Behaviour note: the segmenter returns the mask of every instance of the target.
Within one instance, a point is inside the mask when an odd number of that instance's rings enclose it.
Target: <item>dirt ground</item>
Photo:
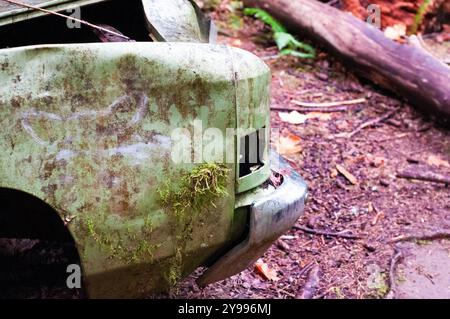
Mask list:
[[[199,272],[187,280],[169,297],[180,298],[296,298],[302,292],[313,264],[320,268],[321,276],[313,298],[384,298],[390,289],[390,266],[395,246],[390,240],[399,236],[432,232],[443,229],[450,230],[450,190],[447,185],[396,178],[397,172],[406,168],[450,173],[450,132],[434,120],[420,113],[399,98],[380,90],[371,84],[361,81],[326,52],[321,52],[316,60],[303,60],[290,57],[276,57],[277,49],[269,43],[267,29],[260,22],[245,17],[240,23],[226,0],[213,14],[222,30],[219,41],[250,51],[265,60],[272,70],[272,106],[281,107],[294,106],[293,101],[312,102],[341,101],[366,98],[366,102],[348,107],[347,112],[325,113],[302,124],[289,124],[280,120],[279,111],[272,111],[272,127],[281,129],[282,136],[294,135],[300,138],[302,151],[288,157],[291,164],[306,180],[310,189],[309,201],[304,215],[296,225],[335,232],[343,231],[360,236],[359,240],[314,235],[293,229],[280,239],[261,259],[269,268],[276,272],[279,280],[269,281],[262,278],[252,267],[240,274],[202,289],[195,286],[194,279]],[[427,267],[415,267],[422,269],[414,273],[432,283],[434,275],[444,283],[429,286],[429,297],[437,297],[431,291],[441,287],[441,298],[449,295],[450,274],[427,273]],[[347,132],[352,132],[362,124],[392,111],[393,115],[388,119],[367,127],[350,137],[341,137]],[[449,257],[448,242],[419,241],[419,248],[433,243],[442,258]],[[399,284],[405,281],[404,262],[411,263],[411,253],[409,257],[401,258],[394,282]],[[343,165],[358,181],[354,186],[343,175],[336,172],[336,164]],[[234,28],[223,29],[228,24]],[[427,296],[426,290],[419,297]],[[272,141],[275,148],[278,141]]]

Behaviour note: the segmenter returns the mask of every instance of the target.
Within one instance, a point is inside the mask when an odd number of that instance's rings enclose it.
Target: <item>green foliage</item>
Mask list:
[[[418,11],[415,16],[414,21],[414,23],[411,28],[410,33],[412,34],[416,34],[418,31],[423,21],[423,19],[426,13],[429,6],[430,4],[431,6],[432,2],[431,0],[424,0],[420,7],[419,7]]]
[[[336,295],[337,299],[345,299],[345,295],[342,292],[342,291],[340,287],[334,287],[333,289]]]
[[[244,26],[244,22],[242,17],[241,10],[243,9],[243,5],[242,1],[230,1],[228,8],[229,8],[230,12],[230,13],[228,17],[228,26],[229,26],[234,30],[241,30]]]
[[[238,30],[242,29],[244,25],[243,22],[242,17],[238,15],[233,13],[234,14],[231,14],[228,20],[228,23],[230,27],[234,30]]]
[[[258,19],[262,21],[268,25],[272,28],[273,32],[277,33],[278,32],[282,32],[286,33],[287,31],[284,26],[263,9],[255,8],[245,8],[244,10],[244,14],[249,16],[253,16]]]
[[[281,55],[291,55],[300,58],[315,58],[316,52],[314,48],[307,44],[299,41],[291,34],[287,32],[286,28],[283,25],[264,10],[257,8],[244,8],[244,14],[249,16],[253,16],[271,27],[273,32],[273,38],[279,50]]]

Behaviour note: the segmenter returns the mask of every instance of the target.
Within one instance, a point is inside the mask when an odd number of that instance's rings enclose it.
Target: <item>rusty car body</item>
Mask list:
[[[0,237],[44,238],[59,241],[61,232],[68,232],[76,247],[83,272],[83,284],[91,298],[140,297],[170,288],[200,266],[209,267],[197,281],[204,286],[242,271],[263,254],[274,241],[294,224],[302,212],[305,204],[307,188],[301,177],[269,149],[270,121],[270,70],[259,58],[243,50],[210,43],[213,31],[206,22],[187,37],[185,27],[179,32],[167,32],[159,22],[171,18],[161,14],[160,21],[145,11],[156,1],[128,1],[153,28],[155,42],[141,41],[136,33],[137,42],[101,43],[70,36],[72,29],[62,32],[66,38],[58,38],[57,30],[65,21],[47,14],[0,1],[0,151],[0,189],[26,194],[48,205],[58,220],[50,222],[46,214],[26,213],[12,209],[0,213]],[[193,155],[190,162],[173,160],[174,129],[186,133],[187,143],[204,150],[208,143],[207,128],[211,128],[225,136],[230,128],[238,129],[220,153],[232,161],[206,161]],[[89,14],[88,9],[118,1],[85,1],[25,1],[51,10],[60,11],[79,6]],[[250,139],[256,141],[258,157],[250,166],[243,158],[249,157],[247,143]],[[274,186],[267,182],[273,172],[283,175],[281,185]],[[180,5],[180,1],[159,1],[159,6]],[[44,26],[55,29],[54,38],[49,39]],[[178,24],[182,26],[192,22],[187,14]],[[74,32],[90,33],[89,27]],[[201,122],[200,136],[194,125]],[[213,191],[201,187],[203,180]],[[166,8],[165,14],[177,14]],[[41,31],[33,33],[33,25]]]

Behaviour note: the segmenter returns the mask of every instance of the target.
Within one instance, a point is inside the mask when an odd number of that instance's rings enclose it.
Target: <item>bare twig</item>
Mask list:
[[[281,289],[279,288],[278,290],[286,295],[291,296],[289,297],[294,298],[297,297],[293,294],[283,289]]]
[[[330,0],[332,1],[328,1],[326,4],[330,6],[333,6],[338,4],[339,2],[339,0]]]
[[[301,271],[297,274],[297,278],[299,278],[304,274],[310,270],[314,265],[314,262],[311,262],[308,264],[300,270]]]
[[[124,35],[93,24],[83,20],[79,19],[53,11],[42,8],[32,5],[13,0],[2,0],[19,6],[20,6],[39,11],[65,18],[70,20],[75,21],[101,31],[112,34],[119,37],[123,38],[127,40],[131,40],[130,38]]]
[[[127,40],[122,37],[118,37],[113,34],[104,32],[96,29],[91,30],[93,31],[102,42],[136,42],[133,40]],[[98,26],[109,30],[119,34],[123,34],[121,32],[111,26],[103,24],[99,24]]]
[[[357,128],[353,131],[349,133],[343,133],[335,135],[335,137],[341,137],[350,138],[352,137],[364,129],[375,125],[388,119],[394,115],[397,111],[399,109],[395,109],[381,116],[368,121],[362,124]]]
[[[378,222],[384,215],[384,212],[380,210],[372,203],[372,206],[376,215],[373,219],[371,223],[372,226],[375,226]]]
[[[407,241],[420,240],[431,240],[446,239],[450,239],[450,230],[439,230],[439,231],[431,233],[425,234],[403,235],[394,238],[389,241],[391,243],[403,242]]]
[[[316,235],[322,235],[330,237],[337,237],[347,239],[361,239],[361,237],[356,235],[347,234],[348,232],[349,231],[335,232],[330,232],[322,230],[316,230],[301,226],[294,226],[295,229],[300,230],[304,232]]]
[[[385,299],[394,299],[395,297],[396,284],[395,281],[395,273],[396,267],[398,263],[403,256],[402,251],[396,248],[393,257],[391,258],[389,274],[389,284],[390,290],[386,296]]]
[[[342,112],[346,112],[348,111],[348,107],[344,106],[328,107],[324,108],[325,107],[305,107],[285,106],[271,106],[271,110],[284,111],[289,111],[308,112],[312,112],[331,113]]]
[[[280,55],[276,54],[278,55],[273,55],[261,57],[261,58],[263,61],[272,60],[280,58]]]
[[[412,157],[408,157],[406,160],[408,163],[413,164],[420,164],[420,160]]]
[[[298,298],[301,299],[312,299],[314,296],[316,292],[319,287],[320,281],[323,274],[321,269],[320,266],[316,265],[310,270],[308,279],[304,287],[302,292]]]
[[[303,102],[295,100],[292,100],[292,103],[299,106],[303,107],[318,108],[325,108],[338,106],[351,105],[363,103],[367,102],[365,98],[359,98],[361,99],[357,99],[345,101],[327,102],[323,103]]]
[[[290,251],[290,247],[285,242],[280,239],[279,239],[276,244],[279,249],[285,252],[289,252]]]
[[[402,139],[409,136],[412,133],[402,133],[395,136],[393,136],[383,139],[372,139],[369,141],[380,143],[382,143],[395,140]]]
[[[450,184],[450,176],[444,175],[430,171],[420,171],[406,170],[397,173],[397,177],[405,179],[418,180],[431,182],[442,183],[447,185]]]
[[[336,165],[336,170],[347,179],[350,183],[354,185],[358,184],[358,182],[357,178],[346,169],[346,168],[339,164]]]

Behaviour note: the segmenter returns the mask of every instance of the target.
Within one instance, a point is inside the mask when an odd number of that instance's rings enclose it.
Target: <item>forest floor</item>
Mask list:
[[[404,169],[429,170],[450,174],[450,132],[432,119],[416,110],[400,99],[366,82],[362,81],[326,52],[320,52],[315,60],[304,60],[286,56],[278,57],[276,46],[270,44],[270,34],[261,22],[246,17],[240,22],[231,16],[229,7],[220,6],[213,15],[221,29],[220,42],[247,50],[264,59],[272,71],[272,107],[293,107],[296,101],[309,102],[332,102],[365,98],[367,102],[348,106],[348,111],[331,113],[310,113],[304,124],[290,124],[280,119],[280,111],[271,111],[272,129],[279,129],[282,136],[300,141],[300,147],[286,158],[308,183],[310,195],[306,210],[297,225],[310,228],[359,235],[361,239],[356,240],[310,234],[293,229],[280,239],[261,259],[278,276],[275,281],[266,280],[252,267],[240,274],[202,289],[196,286],[194,279],[200,271],[181,284],[170,296],[176,298],[295,298],[301,294],[313,265],[320,268],[318,284],[312,298],[383,298],[389,293],[391,277],[398,289],[395,297],[450,297],[450,273],[447,267],[450,257],[450,244],[445,239],[432,241],[418,240],[402,244],[390,243],[391,239],[401,236],[434,232],[438,230],[450,230],[450,189],[444,184],[397,178],[397,172]],[[392,116],[360,130],[351,136],[347,135],[372,119],[377,119],[390,112]],[[396,272],[390,273],[391,260],[398,250],[403,252]],[[341,165],[357,179],[355,185],[336,170],[336,165]],[[277,141],[272,141],[273,147],[279,146]],[[281,114],[289,119],[292,115]]]

